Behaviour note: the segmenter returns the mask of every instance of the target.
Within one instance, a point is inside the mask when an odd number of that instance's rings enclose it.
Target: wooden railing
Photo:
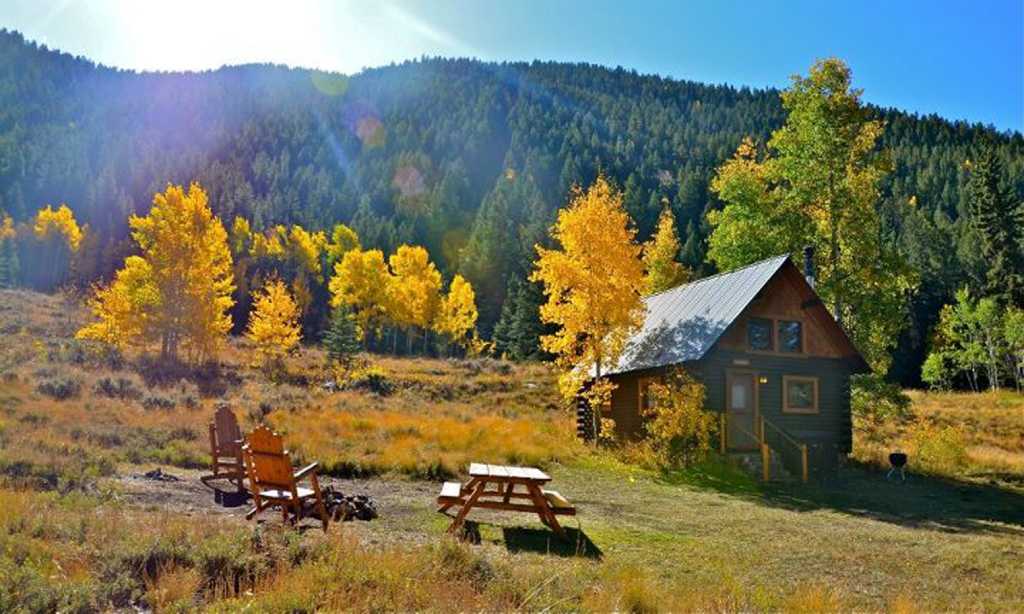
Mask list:
[[[795,439],[783,430],[762,416],[760,420],[760,440],[762,447],[762,455],[769,447],[779,453],[784,465],[788,465],[787,469],[799,474],[802,481],[806,483],[809,477],[808,452],[807,445]],[[769,476],[767,469],[764,475]]]
[[[807,445],[798,441],[762,416],[755,424],[756,433],[752,433],[735,424],[734,429],[747,436],[757,443],[762,459],[762,478],[766,481],[771,480],[771,454],[774,449],[779,455],[784,465],[790,465],[786,468],[799,474],[802,481],[806,483],[809,478],[808,451]],[[719,437],[719,445],[721,453],[725,454],[728,449],[728,443],[727,434],[729,425],[726,411],[720,414]]]

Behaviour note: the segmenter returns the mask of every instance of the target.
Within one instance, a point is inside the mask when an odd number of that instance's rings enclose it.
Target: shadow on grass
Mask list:
[[[656,481],[671,486],[687,485],[747,499],[755,503],[802,512],[825,509],[907,526],[954,532],[997,533],[1024,536],[1024,491],[1005,488],[996,485],[910,474],[904,482],[886,479],[886,472],[870,466],[853,464],[805,484],[798,482],[763,482],[718,455],[695,467],[660,474]]]
[[[675,479],[697,486],[747,498],[758,503],[799,512],[825,509],[915,528],[925,528],[960,533],[998,533],[1024,536],[1024,492],[976,482],[961,481],[908,473],[906,482],[886,479],[886,472],[869,466],[854,464],[806,484],[795,482],[776,482],[762,483],[749,476],[739,477],[729,474],[743,471],[735,467],[721,466],[714,470],[689,470]]]
[[[508,550],[513,553],[530,552],[568,557],[581,557],[599,560],[603,557],[603,553],[597,545],[580,529],[568,527],[563,527],[566,534],[565,539],[560,539],[551,530],[547,529],[520,527],[503,528],[503,540]]]
[[[698,465],[680,470],[664,471],[657,476],[656,481],[663,484],[674,486],[687,485],[733,495],[751,495],[756,496],[761,494],[761,484],[749,474],[732,464],[726,459],[717,455],[713,455]]]

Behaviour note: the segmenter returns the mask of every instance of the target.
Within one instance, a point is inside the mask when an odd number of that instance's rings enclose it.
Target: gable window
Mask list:
[[[772,329],[772,321],[764,318],[749,318],[747,325],[747,329],[748,345],[751,350],[770,351],[774,349]]]
[[[801,353],[803,350],[802,323],[797,321],[778,320],[778,329],[779,351],[790,353]]]
[[[814,377],[796,376],[783,376],[783,413],[803,413],[807,414],[819,412],[819,386],[818,379]]]

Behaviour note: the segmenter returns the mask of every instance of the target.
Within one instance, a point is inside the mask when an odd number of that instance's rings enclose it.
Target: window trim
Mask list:
[[[776,352],[776,320],[770,317],[756,316],[749,316],[746,322],[746,338],[745,340],[748,351],[755,352],[773,353]],[[768,323],[769,335],[769,347],[765,349],[754,348],[751,343],[750,335],[751,325],[756,320]]]
[[[820,414],[820,386],[819,377],[798,375],[783,375],[782,398],[782,412],[789,414]],[[789,403],[788,387],[791,382],[794,383],[811,383],[813,390],[813,404],[811,408],[791,407]]]
[[[779,341],[777,345],[776,351],[781,354],[786,355],[800,355],[805,354],[805,328],[803,319],[795,318],[779,318],[774,320],[775,334]],[[799,325],[800,335],[800,345],[798,351],[792,351],[784,350],[781,341],[781,335],[779,335],[779,329],[783,322],[791,323],[795,323]]]

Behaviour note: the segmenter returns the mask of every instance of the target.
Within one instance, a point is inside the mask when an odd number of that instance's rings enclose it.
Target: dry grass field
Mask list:
[[[664,475],[629,466],[609,452],[590,450],[573,441],[571,416],[557,401],[552,375],[543,365],[374,357],[373,375],[347,391],[330,391],[318,349],[305,349],[289,361],[289,375],[276,385],[247,365],[247,348],[232,341],[216,370],[168,375],[138,355],[116,362],[101,361],[69,340],[82,315],[74,302],[30,293],[0,292],[0,611],[96,611],[123,609],[301,612],[330,610],[727,611],[1020,611],[1024,606],[1024,472],[1021,465],[1024,399],[1014,394],[972,396],[913,393],[913,417],[895,424],[858,424],[856,463],[816,485],[762,484],[720,458],[692,470]],[[376,497],[382,516],[374,521],[337,524],[325,535],[311,522],[294,531],[270,513],[262,523],[244,521],[244,508],[220,508],[198,480],[207,458],[206,422],[218,401],[234,407],[246,428],[263,419],[281,431],[302,460],[320,460],[335,487]],[[432,505],[440,477],[463,474],[468,460],[538,464],[552,473],[555,486],[579,507],[567,542],[557,541],[534,517],[474,511],[467,544],[443,537],[448,521]],[[906,483],[887,481],[877,466],[894,446],[911,452],[911,475]],[[182,479],[178,482],[149,482],[137,476],[158,466]]]
[[[860,420],[855,426],[855,456],[858,460],[881,467],[887,466],[887,452],[900,449],[910,453],[912,471],[919,470],[933,475],[1014,488],[1024,488],[1024,395],[1006,390],[975,394],[908,391],[912,402],[912,414],[907,419],[880,424]]]

